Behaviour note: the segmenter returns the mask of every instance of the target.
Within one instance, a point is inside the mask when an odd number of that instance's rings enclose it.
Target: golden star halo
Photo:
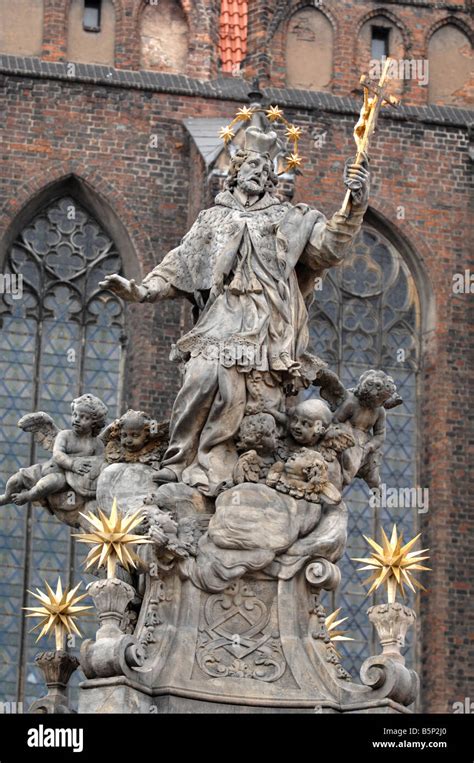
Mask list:
[[[390,540],[382,528],[382,545],[377,544],[373,539],[363,536],[367,542],[375,550],[369,558],[356,558],[352,560],[366,563],[366,566],[359,568],[359,571],[371,570],[373,574],[363,583],[372,583],[367,595],[369,595],[383,584],[387,586],[388,603],[395,603],[397,588],[401,593],[402,597],[405,598],[405,584],[415,593],[415,586],[422,590],[426,590],[422,584],[412,576],[412,570],[427,570],[431,568],[419,564],[430,557],[422,555],[430,549],[423,549],[415,551],[409,551],[421,536],[421,533],[403,545],[403,534],[398,534],[396,525],[394,524]]]
[[[30,611],[25,617],[36,617],[42,619],[30,632],[42,628],[36,641],[40,640],[43,636],[50,634],[54,631],[56,646],[56,651],[63,650],[65,633],[73,633],[82,636],[75,620],[94,607],[88,606],[78,606],[79,602],[88,597],[87,593],[79,596],[75,595],[81,584],[80,583],[72,589],[63,591],[61,580],[59,576],[55,593],[45,580],[45,586],[47,590],[47,594],[37,588],[37,593],[27,591],[41,602],[41,606],[27,607],[22,608]]]
[[[282,122],[286,128],[286,137],[293,143],[293,152],[285,157],[286,161],[285,168],[277,174],[282,174],[301,165],[303,160],[298,154],[297,150],[298,146],[298,141],[302,134],[302,128],[292,124],[285,118],[282,109],[277,106],[271,106],[266,109],[258,107],[248,107],[244,106],[237,111],[235,116],[227,126],[220,128],[219,136],[224,142],[226,146],[235,138],[235,134],[232,128],[238,121],[250,121],[253,115],[259,112],[263,112],[271,123],[278,121]]]
[[[129,533],[143,520],[143,514],[141,509],[125,517],[117,510],[117,499],[114,498],[110,516],[106,516],[102,510],[98,509],[99,517],[89,511],[89,515],[81,514],[95,529],[89,533],[84,533],[73,535],[81,542],[93,545],[86,559],[86,569],[96,564],[98,568],[106,565],[108,578],[115,577],[117,560],[127,572],[131,567],[136,568],[139,558],[129,546],[153,542],[150,538]]]

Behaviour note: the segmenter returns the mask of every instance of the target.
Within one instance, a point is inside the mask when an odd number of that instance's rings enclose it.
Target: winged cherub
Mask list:
[[[266,478],[266,484],[270,487],[299,499],[303,498],[309,501],[317,503],[323,501],[329,504],[338,504],[341,500],[341,493],[329,480],[328,465],[321,454],[309,448],[302,448],[290,455],[286,462],[278,462],[271,467]]]
[[[110,463],[120,462],[131,463],[143,463],[158,468],[168,444],[168,433],[169,429],[168,422],[157,422],[144,412],[130,409],[118,419],[114,420],[100,435],[101,439],[105,445],[105,462]]]
[[[4,494],[0,496],[0,505],[5,505],[11,502],[19,505],[36,501],[48,506],[46,499],[51,495],[71,489],[84,501],[95,498],[96,484],[103,458],[103,445],[98,435],[105,423],[108,409],[100,399],[90,394],[85,394],[72,401],[71,429],[59,430],[50,415],[41,411],[25,415],[19,420],[18,426],[25,431],[33,433],[36,441],[44,448],[52,452],[52,458],[45,462],[22,468],[18,472],[8,479]]]
[[[383,371],[371,369],[361,375],[355,388],[346,390],[334,372],[324,370],[322,377],[315,382],[321,385],[321,395],[333,405],[334,410],[333,423],[345,427],[353,436],[354,444],[342,452],[342,465],[344,484],[349,485],[355,477],[363,478],[370,488],[380,487],[379,465],[381,449],[386,435],[386,411],[402,403],[393,379]]]

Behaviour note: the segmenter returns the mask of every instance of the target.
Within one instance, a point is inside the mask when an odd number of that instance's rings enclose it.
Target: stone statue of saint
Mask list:
[[[214,496],[228,483],[238,459],[235,440],[250,397],[254,395],[256,373],[269,409],[284,410],[286,395],[310,384],[323,363],[306,351],[309,339],[307,307],[314,291],[314,279],[342,261],[361,225],[368,201],[369,173],[366,160],[359,164],[345,163],[344,180],[352,195],[349,215],[337,213],[329,220],[320,212],[302,204],[293,205],[276,197],[277,177],[273,168],[273,158],[277,150],[277,136],[274,131],[251,125],[245,132],[245,146],[233,155],[225,190],[217,195],[214,206],[201,212],[185,237],[138,285],[118,275],[110,275],[100,284],[130,302],[149,302],[185,296],[192,302],[199,314],[195,326],[176,343],[186,362],[184,380],[171,413],[169,445],[156,480],[164,482],[181,482]]]

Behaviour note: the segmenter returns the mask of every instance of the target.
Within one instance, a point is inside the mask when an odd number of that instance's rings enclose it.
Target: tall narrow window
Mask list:
[[[96,32],[100,31],[101,15],[101,0],[84,0],[83,27],[85,31]]]
[[[390,28],[386,27],[372,26],[371,39],[371,55],[372,59],[381,59],[389,56],[389,46]]]
[[[104,275],[121,271],[120,258],[112,240],[92,216],[71,197],[65,195],[42,209],[19,234],[9,251],[4,273],[21,277],[22,292],[4,293],[0,298],[0,486],[2,493],[6,479],[20,468],[47,459],[50,454],[34,444],[29,436],[17,428],[17,421],[24,413],[40,410],[48,412],[60,428],[70,427],[70,400],[86,391],[95,394],[107,404],[111,418],[117,414],[124,341],[124,313],[121,301],[98,287]],[[2,507],[0,514],[0,677],[2,699],[29,703],[44,691],[43,680],[34,661],[38,649],[22,608],[30,604],[25,590],[56,581],[59,573],[66,584],[84,576],[78,564],[84,555],[73,548],[70,529],[39,507],[10,505]]]
[[[392,376],[403,399],[403,405],[389,411],[387,417],[387,436],[383,451],[381,478],[387,488],[412,489],[417,483],[417,401],[416,390],[420,335],[419,300],[413,277],[400,253],[377,229],[365,224],[351,253],[340,267],[332,270],[325,277],[322,291],[316,291],[310,319],[310,333],[313,352],[321,357],[338,373],[346,388],[354,387],[361,373],[371,368],[383,370]],[[377,643],[366,613],[369,604],[382,601],[383,590],[369,601],[363,583],[368,573],[357,572],[359,565],[352,557],[366,557],[368,550],[363,534],[380,539],[380,527],[390,530],[394,521],[407,539],[416,534],[418,516],[416,508],[372,507],[369,501],[370,491],[362,480],[356,479],[343,495],[348,511],[349,520],[347,549],[339,564],[342,576],[341,584],[335,595],[324,602],[329,611],[342,606],[341,615],[348,616],[347,633],[354,641],[341,644],[340,650],[344,657],[344,665],[356,676],[363,660],[377,651]],[[407,656],[413,665],[414,655],[411,648]]]

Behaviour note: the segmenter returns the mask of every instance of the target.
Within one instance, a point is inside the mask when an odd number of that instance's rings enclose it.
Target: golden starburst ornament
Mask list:
[[[41,628],[37,641],[43,637],[54,632],[56,648],[57,652],[63,649],[66,632],[70,634],[74,633],[80,636],[82,635],[74,620],[85,614],[87,610],[93,609],[93,606],[79,606],[79,602],[88,597],[88,593],[77,596],[75,595],[81,585],[80,583],[72,589],[63,591],[61,580],[59,576],[55,593],[45,580],[46,593],[37,588],[37,593],[27,591],[41,602],[41,606],[24,607],[25,610],[31,610],[25,617],[36,617],[42,619],[30,632]]]
[[[302,161],[302,157],[296,153],[292,153],[286,157],[286,163],[285,172],[291,169],[295,169],[301,165]]]
[[[266,112],[265,111],[266,115],[270,122],[273,122],[282,119],[283,115],[283,111],[277,106],[270,106]]]
[[[415,593],[415,586],[422,590],[426,590],[422,584],[412,576],[412,570],[430,570],[419,563],[429,558],[429,556],[422,556],[430,549],[423,549],[415,551],[409,551],[421,536],[421,533],[405,544],[403,544],[403,534],[398,534],[396,525],[394,524],[390,540],[382,528],[382,545],[377,544],[373,539],[363,536],[367,542],[374,550],[370,558],[356,558],[352,560],[367,563],[358,570],[371,570],[373,574],[364,583],[372,583],[367,595],[378,589],[383,584],[387,586],[388,604],[395,602],[397,589],[401,592],[402,597],[405,597],[405,584]]]
[[[107,566],[107,578],[115,578],[117,560],[127,572],[131,567],[135,568],[140,560],[131,547],[140,544],[152,543],[151,539],[140,535],[130,533],[143,519],[143,513],[141,509],[125,517],[118,511],[116,498],[114,498],[110,516],[106,516],[102,510],[98,509],[98,516],[90,512],[88,515],[81,514],[95,529],[89,533],[83,533],[75,535],[79,542],[87,543],[93,546],[86,559],[86,569],[96,564],[98,568]]]
[[[302,132],[301,128],[296,126],[292,124],[290,124],[287,128],[286,132],[286,136],[291,140],[295,141],[299,139],[301,136]]]
[[[220,130],[219,137],[223,140],[225,144],[229,143],[235,136],[235,134],[229,126],[225,126],[227,127],[222,127]]]
[[[237,111],[236,118],[241,121],[249,121],[254,113],[254,111],[252,108],[243,106],[245,107],[242,107]]]

